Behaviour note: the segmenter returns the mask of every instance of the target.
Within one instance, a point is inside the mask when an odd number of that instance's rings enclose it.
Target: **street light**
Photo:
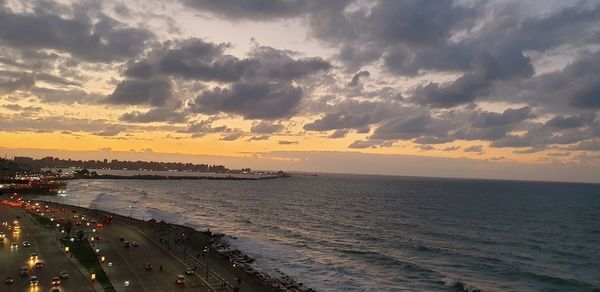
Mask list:
[[[125,281],[124,283],[125,287],[125,291],[127,291],[127,287],[129,286],[130,282],[129,281]]]
[[[113,266],[112,262],[110,262],[108,263],[109,271],[109,277],[110,279],[112,264]]]

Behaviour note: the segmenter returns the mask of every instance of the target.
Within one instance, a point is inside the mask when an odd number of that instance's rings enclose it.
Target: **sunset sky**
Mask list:
[[[0,151],[9,155],[44,155],[36,149],[51,149],[66,157],[130,157],[161,160],[206,157],[256,168],[284,168],[292,170],[415,175],[462,176],[600,181],[600,1],[450,1],[248,0],[116,1],[0,0]],[[375,168],[388,158],[394,166]],[[428,169],[409,171],[424,162]]]

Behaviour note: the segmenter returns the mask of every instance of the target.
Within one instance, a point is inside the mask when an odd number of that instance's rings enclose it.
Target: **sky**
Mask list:
[[[255,0],[155,0],[121,1],[0,0],[0,150],[6,155],[81,157],[88,159],[121,158],[188,161],[206,160],[263,169],[434,176],[532,179],[600,182],[600,1],[461,1]]]

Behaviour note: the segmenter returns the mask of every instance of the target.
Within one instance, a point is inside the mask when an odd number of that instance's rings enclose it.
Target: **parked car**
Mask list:
[[[69,274],[67,271],[61,271],[59,274],[60,278],[63,279],[68,279],[70,275]]]
[[[120,236],[119,239],[120,241],[124,241],[124,239],[125,241],[124,236]]]
[[[139,242],[137,241],[133,241],[132,244],[134,247],[138,247],[139,246]]]

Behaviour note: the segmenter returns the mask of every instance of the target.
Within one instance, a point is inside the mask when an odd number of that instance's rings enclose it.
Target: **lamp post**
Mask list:
[[[125,287],[125,290],[126,292],[130,283],[129,281],[125,281],[124,283]]]
[[[113,265],[112,262],[110,262],[108,263],[109,271],[109,275],[108,275],[110,279],[112,266]]]

